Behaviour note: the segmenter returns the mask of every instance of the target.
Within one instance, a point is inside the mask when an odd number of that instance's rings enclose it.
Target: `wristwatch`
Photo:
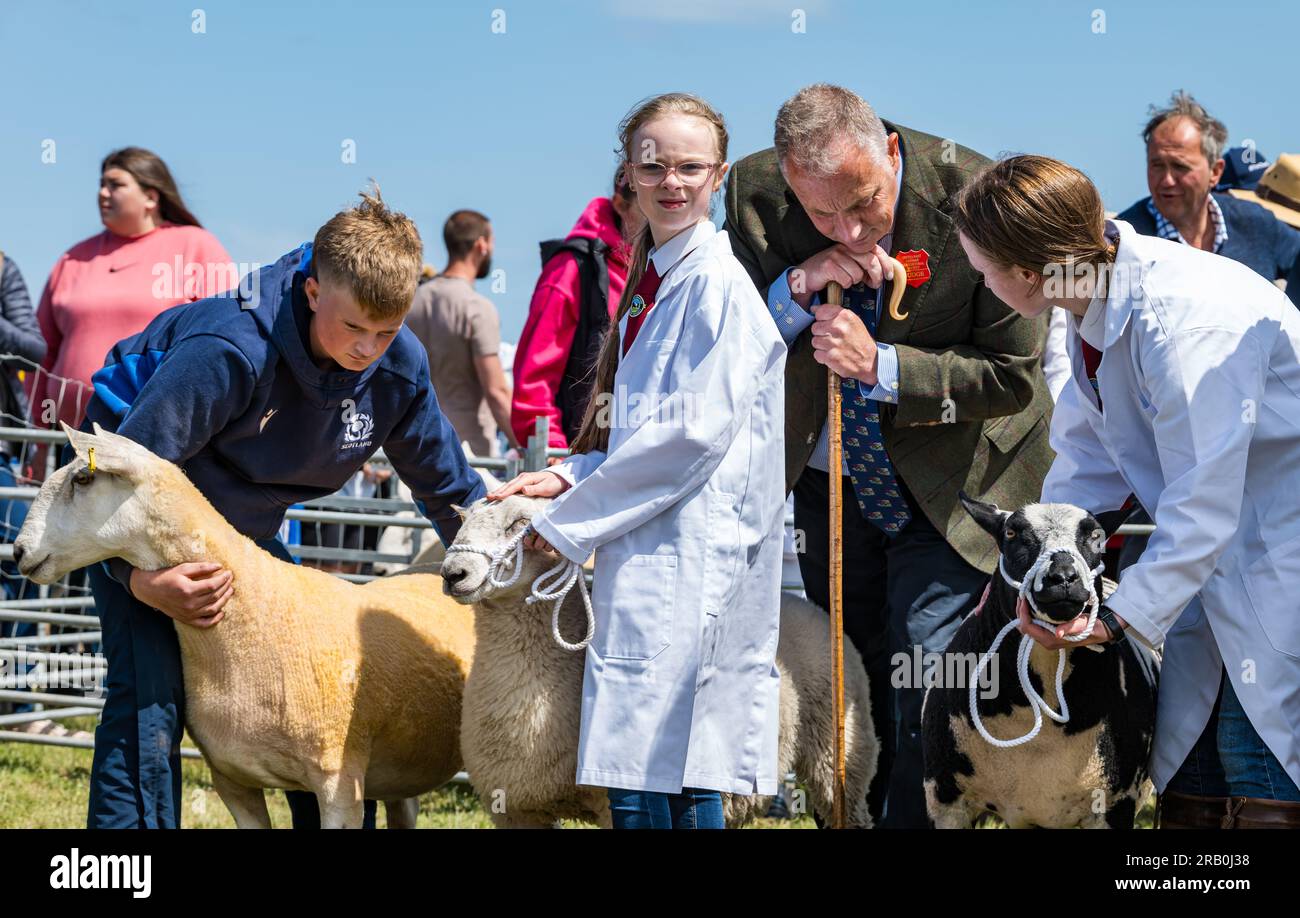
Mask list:
[[[1113,611],[1103,604],[1098,613],[1098,621],[1102,622],[1108,630],[1111,636],[1108,643],[1117,643],[1125,639],[1125,628],[1121,626]]]

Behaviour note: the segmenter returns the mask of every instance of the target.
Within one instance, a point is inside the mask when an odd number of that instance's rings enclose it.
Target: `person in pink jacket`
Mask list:
[[[90,376],[102,367],[107,353],[117,342],[142,330],[156,315],[173,306],[214,295],[239,284],[236,270],[224,248],[187,208],[165,163],[156,154],[134,146],[112,152],[102,161],[98,200],[100,219],[106,229],[65,251],[52,269],[36,314],[47,348],[42,373],[36,374],[31,403],[32,420],[39,426],[57,427],[59,420],[78,427],[90,396]],[[48,375],[74,381],[66,384]]]
[[[529,312],[514,358],[511,426],[518,442],[526,445],[539,415],[549,417],[549,448],[566,449],[581,423],[592,380],[590,370],[610,319],[616,311],[625,283],[629,250],[624,238],[634,238],[645,220],[621,168],[615,176],[613,196],[592,199],[562,244],[543,243],[544,266],[531,299]],[[601,259],[607,267],[607,292],[601,301],[597,276],[584,285],[584,270],[598,271]],[[587,254],[594,250],[604,257],[593,262]]]

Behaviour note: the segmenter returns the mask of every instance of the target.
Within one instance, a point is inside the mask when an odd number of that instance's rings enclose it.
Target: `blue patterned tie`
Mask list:
[[[901,492],[890,460],[884,447],[878,403],[862,396],[856,379],[843,379],[842,384],[842,440],[845,457],[860,509],[865,518],[890,536],[896,535],[910,522],[911,516]],[[844,305],[857,315],[874,337],[876,328],[876,290],[856,285],[844,291]]]

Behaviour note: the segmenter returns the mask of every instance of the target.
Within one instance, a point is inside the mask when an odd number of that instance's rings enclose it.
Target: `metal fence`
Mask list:
[[[55,585],[37,586],[20,577],[12,560],[12,543],[21,528],[31,500],[44,478],[57,466],[58,445],[67,439],[56,429],[58,419],[72,420],[81,414],[89,400],[90,388],[81,382],[53,377],[36,364],[11,354],[0,357],[0,372],[17,381],[31,398],[30,406],[8,396],[0,410],[0,444],[4,461],[0,463],[0,739],[67,745],[94,745],[86,738],[32,734],[13,730],[40,721],[53,721],[95,713],[101,708],[105,670],[102,656],[95,653],[99,637],[97,617],[85,613],[94,606],[84,579],[71,575]]]

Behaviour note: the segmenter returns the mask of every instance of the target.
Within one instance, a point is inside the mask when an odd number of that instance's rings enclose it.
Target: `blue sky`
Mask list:
[[[100,228],[94,201],[99,160],[111,149],[133,143],[164,156],[192,208],[239,262],[268,262],[306,238],[374,176],[388,201],[418,221],[430,263],[443,266],[442,221],[454,208],[474,207],[492,218],[506,291],[495,295],[507,341],[518,336],[538,269],[537,241],[565,234],[589,197],[605,192],[613,167],[616,124],[633,102],[659,92],[684,89],[705,95],[729,120],[732,160],[769,145],[776,108],[802,85],[823,80],[853,87],[889,119],[956,140],[985,153],[1036,152],[1064,158],[1091,174],[1111,208],[1122,208],[1146,193],[1140,132],[1148,106],[1184,86],[1227,123],[1234,143],[1250,138],[1268,157],[1300,149],[1300,105],[1294,92],[1298,4],[1276,0],[1239,5],[1201,2],[850,2],[846,0],[499,0],[439,3],[355,2],[7,0],[0,9],[0,80],[0,163],[7,185],[0,214],[0,248],[22,266],[35,299],[57,255]],[[356,163],[341,161],[344,141],[356,142]],[[55,163],[41,162],[45,140],[55,141]],[[192,31],[195,9],[203,10],[205,32]],[[792,31],[797,9],[804,12],[806,32]],[[1093,32],[1098,8],[1104,13],[1105,32]]]

